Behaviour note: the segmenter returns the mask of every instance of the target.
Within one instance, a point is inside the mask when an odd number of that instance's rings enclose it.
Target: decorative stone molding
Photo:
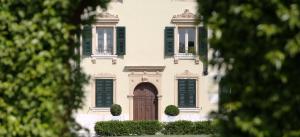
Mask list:
[[[118,19],[118,15],[114,15],[109,13],[106,11],[96,14],[96,18],[113,18]]]
[[[146,76],[142,76],[141,81],[144,82],[148,82],[148,78]]]
[[[178,18],[196,18],[195,14],[191,13],[188,9],[185,9],[184,13],[176,15],[173,16],[173,19]]]
[[[199,64],[199,57],[195,57],[195,64]]]
[[[107,78],[112,79],[116,79],[116,75],[115,74],[107,73],[97,73],[99,74],[95,74],[91,77],[94,79],[103,79]]]
[[[97,58],[93,57],[91,59],[92,64],[96,64],[96,59]]]
[[[97,63],[97,59],[112,59],[112,64],[117,64],[117,55],[91,55],[91,61],[94,65],[95,64]]]
[[[176,79],[187,78],[193,78],[198,79],[199,77],[199,75],[194,73],[192,73],[188,70],[186,70],[182,73],[178,74],[176,74]]]
[[[172,21],[174,23],[192,23],[196,21],[194,20],[198,17],[196,15],[192,13],[187,9],[185,9],[185,10],[182,14],[178,14],[173,16]]]
[[[116,64],[117,63],[117,59],[115,58],[112,59],[112,64]]]
[[[178,64],[178,59],[175,55],[174,58],[174,64]]]
[[[145,72],[143,73],[150,72],[162,72],[165,68],[165,66],[126,66],[125,65],[124,70],[128,71],[137,72]]]
[[[106,11],[100,13],[96,13],[95,18],[96,23],[118,23],[119,21],[118,15],[114,15],[110,13],[109,13]]]

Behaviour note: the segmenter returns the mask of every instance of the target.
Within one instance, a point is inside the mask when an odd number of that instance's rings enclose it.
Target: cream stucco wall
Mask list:
[[[214,73],[209,72],[207,76],[202,75],[203,66],[201,61],[197,64],[194,59],[188,60],[179,60],[177,64],[174,63],[174,57],[164,57],[164,28],[167,26],[175,26],[171,22],[172,16],[183,13],[186,8],[191,12],[196,14],[196,2],[192,0],[116,0],[109,4],[107,12],[118,16],[119,20],[117,26],[126,26],[126,55],[116,58],[116,64],[112,63],[112,59],[93,59],[89,57],[83,58],[81,64],[85,72],[91,76],[90,83],[85,88],[85,104],[83,109],[79,111],[79,114],[96,116],[101,120],[111,120],[109,109],[102,109],[94,108],[94,100],[95,96],[94,77],[107,77],[115,79],[114,98],[114,103],[120,104],[123,110],[122,115],[122,119],[132,119],[132,103],[130,98],[133,94],[133,88],[135,84],[143,81],[142,76],[147,77],[146,81],[153,83],[159,89],[159,120],[167,120],[164,114],[164,110],[167,105],[177,105],[177,83],[176,78],[182,76],[192,77],[197,79],[197,109],[181,109],[178,119],[198,120],[205,119],[209,112],[217,109],[217,103],[212,101],[217,95],[218,88],[212,79]],[[165,66],[163,70],[157,71],[133,72],[124,70],[125,66]],[[129,77],[133,74],[141,76],[134,78]],[[149,75],[158,75],[154,78]]]

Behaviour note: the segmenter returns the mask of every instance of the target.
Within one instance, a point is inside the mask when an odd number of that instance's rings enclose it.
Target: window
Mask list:
[[[96,54],[103,55],[113,55],[113,47],[114,39],[113,28],[105,28],[97,27],[96,29],[97,39],[97,43]]]
[[[194,25],[196,24],[195,20],[199,18],[203,19],[189,11],[189,9],[185,9],[184,13],[174,15],[171,20],[173,26],[166,26],[164,32],[164,50],[165,56],[173,57],[174,59],[174,64],[178,64],[178,59],[185,60],[195,60],[195,64],[199,64],[200,59],[201,60],[203,65],[203,74],[206,75],[208,74],[207,68],[207,54],[208,50],[207,37],[207,28],[201,21],[199,25]]]
[[[82,53],[83,57],[93,57],[93,59],[98,58],[112,58],[114,61],[117,56],[117,55],[121,56],[125,55],[126,51],[126,28],[123,26],[117,26],[119,19],[117,15],[114,15],[106,12],[102,12],[95,15],[95,23],[91,25],[83,25],[82,28],[82,35],[81,39],[82,43]]]
[[[189,27],[191,28],[178,28],[178,32],[179,42],[178,40],[179,44],[178,44],[179,46],[179,54],[195,54],[195,43],[196,37],[195,39],[196,33],[195,28]]]
[[[196,80],[194,79],[178,79],[178,106],[181,108],[195,108],[196,106]]]
[[[113,79],[96,79],[95,82],[95,89],[96,93],[95,100],[95,106],[98,107],[110,107],[113,103]]]

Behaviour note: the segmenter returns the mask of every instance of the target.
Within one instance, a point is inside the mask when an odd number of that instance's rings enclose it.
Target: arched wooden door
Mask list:
[[[137,85],[134,91],[133,104],[133,109],[134,113],[133,118],[135,120],[157,120],[158,118],[158,108],[157,91],[156,87],[150,83],[142,83],[138,85]]]

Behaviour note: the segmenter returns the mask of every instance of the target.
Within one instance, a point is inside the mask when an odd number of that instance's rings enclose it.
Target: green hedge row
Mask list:
[[[117,136],[136,135],[153,135],[158,132],[162,130],[163,127],[161,123],[157,121],[104,121],[102,122],[97,122],[95,126],[95,130],[97,134],[97,135],[106,136]]]
[[[120,136],[141,135],[153,135],[160,132],[167,135],[185,135],[190,134],[188,135],[208,134],[212,134],[216,133],[216,129],[215,128],[211,123],[210,121],[193,122],[189,121],[178,121],[166,123],[161,123],[157,121],[104,121],[100,122],[97,122],[95,126],[95,130],[97,134],[97,135],[104,136]]]
[[[175,121],[177,122],[172,122],[165,124],[164,129],[162,132],[163,134],[170,135],[191,135],[208,134],[212,134],[216,133],[216,128],[212,125],[210,121],[201,121],[197,122],[185,121]]]

